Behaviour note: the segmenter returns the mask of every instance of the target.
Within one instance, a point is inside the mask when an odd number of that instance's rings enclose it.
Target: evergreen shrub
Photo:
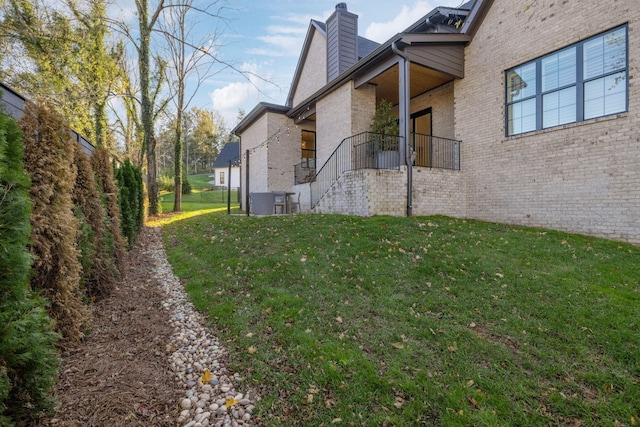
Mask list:
[[[93,152],[91,158],[91,165],[99,184],[98,186],[102,196],[102,202],[106,209],[107,216],[106,221],[106,243],[109,253],[114,255],[115,262],[117,269],[121,274],[124,270],[124,264],[126,252],[126,245],[121,230],[120,207],[118,201],[118,187],[114,178],[113,168],[108,151],[105,147],[98,147]]]
[[[133,244],[143,225],[144,217],[144,195],[141,171],[136,167],[127,159],[122,166],[116,170],[116,178],[120,192],[119,198],[123,235],[128,239],[129,247]]]
[[[87,306],[83,302],[83,294],[80,288],[81,269],[80,254],[76,246],[79,224],[73,212],[72,193],[76,178],[76,167],[71,161],[74,157],[74,148],[77,142],[73,140],[62,118],[52,110],[40,105],[27,102],[21,124],[24,135],[25,158],[24,165],[31,178],[30,196],[33,206],[31,217],[32,230],[30,240],[30,247],[34,260],[34,273],[31,278],[31,285],[34,290],[41,290],[50,302],[49,314],[56,322],[56,329],[63,334],[64,344],[76,342],[83,337],[89,318]]]
[[[30,218],[31,202],[29,198],[29,177],[24,173],[22,135],[15,121],[0,111],[0,243],[0,339],[0,426],[28,423],[53,408],[55,402],[51,394],[59,364],[56,344],[59,337],[53,330],[53,324],[45,309],[45,300],[29,290],[29,278],[31,267],[31,259],[27,245],[30,232]]]
[[[74,144],[74,162],[77,169],[77,173],[73,193],[74,212],[81,225],[77,243],[81,253],[82,275],[82,286],[87,296],[91,298],[98,298],[106,296],[112,291],[119,276],[114,256],[108,245],[107,214],[103,204],[94,173],[88,158],[79,144]]]

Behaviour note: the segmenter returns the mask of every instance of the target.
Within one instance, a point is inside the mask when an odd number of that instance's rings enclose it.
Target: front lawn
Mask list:
[[[545,425],[627,426],[640,424],[640,267],[640,248],[620,243],[551,231],[439,217],[398,218],[390,217],[365,218],[331,215],[296,215],[255,218],[214,213],[171,222],[162,228],[169,260],[199,309],[208,315],[218,336],[230,350],[229,365],[264,393],[255,413],[263,425],[444,425],[448,426]]]

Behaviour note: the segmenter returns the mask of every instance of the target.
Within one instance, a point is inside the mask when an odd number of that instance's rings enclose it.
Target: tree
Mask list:
[[[94,0],[90,2],[88,11],[85,13],[78,5],[76,0],[68,0],[68,5],[80,25],[77,31],[80,40],[84,40],[83,49],[78,50],[76,65],[77,69],[76,74],[84,83],[85,89],[92,111],[94,143],[97,147],[107,146],[107,123],[106,104],[113,91],[118,73],[117,58],[123,55],[123,45],[119,44],[109,48],[105,41],[105,37],[108,33],[108,29],[106,17],[106,7],[103,0]]]
[[[174,147],[174,185],[175,189],[182,188],[183,172],[183,116],[191,101],[203,82],[212,75],[211,71],[215,62],[213,56],[209,55],[209,51],[215,49],[218,37],[216,25],[213,33],[199,39],[191,32],[195,26],[191,15],[196,11],[211,18],[222,19],[218,9],[215,14],[210,12],[219,2],[215,1],[203,9],[195,9],[193,0],[184,0],[180,2],[172,2],[159,28],[166,38],[169,67],[167,67],[169,87],[175,104],[176,112]],[[175,194],[173,211],[178,213],[181,209],[181,192],[176,190]],[[190,95],[187,91],[186,82],[187,78],[191,80]]]
[[[122,44],[110,45],[106,42],[109,31],[104,0],[67,0],[57,8],[51,8],[49,4],[36,0],[9,0],[2,3],[3,23],[6,33],[3,40],[5,45],[7,39],[14,41],[13,49],[21,49],[20,61],[16,61],[6,66],[4,71],[8,82],[22,91],[28,98],[44,100],[58,111],[72,128],[99,146],[108,144],[106,105],[112,92],[117,73],[116,60],[122,53]]]
[[[143,149],[146,153],[147,161],[149,214],[154,215],[159,214],[158,183],[156,151],[156,142],[154,130],[155,117],[150,87],[150,44],[152,31],[164,7],[164,0],[160,0],[150,17],[148,0],[135,0],[138,15],[139,31],[139,43],[137,47],[140,84],[141,108],[140,114],[143,133]]]

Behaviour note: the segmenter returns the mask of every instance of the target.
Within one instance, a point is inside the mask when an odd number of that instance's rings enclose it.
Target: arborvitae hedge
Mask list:
[[[31,252],[34,257],[34,273],[31,280],[32,288],[43,292],[50,302],[49,313],[56,322],[56,327],[63,335],[65,342],[75,342],[83,337],[85,326],[89,319],[88,310],[84,304],[80,284],[81,267],[79,252],[76,245],[79,224],[73,213],[72,193],[76,177],[76,169],[72,162],[76,142],[71,140],[70,133],[59,115],[43,106],[27,103],[21,123],[24,134],[25,160],[25,169],[31,177],[30,195],[33,205],[31,220],[32,229],[31,238]]]
[[[117,268],[120,272],[124,272],[124,263],[126,252],[125,242],[121,232],[121,228],[120,209],[118,203],[118,188],[115,182],[112,164],[110,160],[110,156],[106,148],[102,147],[98,147],[93,152],[91,158],[91,164],[98,181],[103,197],[103,203],[106,208],[107,218],[107,223],[106,228],[108,232],[107,245],[110,251],[114,256]]]
[[[120,193],[119,199],[123,234],[128,240],[129,246],[133,244],[143,225],[144,217],[144,199],[142,177],[140,169],[135,167],[127,158],[122,166],[116,170],[116,177]]]
[[[29,179],[23,168],[22,136],[15,121],[0,112],[0,304],[0,425],[4,426],[37,418],[45,411],[52,409],[53,400],[50,394],[59,365],[59,360],[55,346],[59,336],[53,332],[53,325],[44,308],[44,300],[34,295],[29,289],[29,276],[31,261],[27,246],[30,229],[30,218]]]
[[[89,161],[80,144],[74,143],[74,162],[77,168],[77,173],[73,193],[74,211],[81,225],[77,243],[81,252],[82,274],[82,285],[87,296],[96,298],[106,296],[112,291],[119,276],[114,255],[108,243],[113,237],[107,236],[106,221],[107,217],[98,188],[95,175]]]

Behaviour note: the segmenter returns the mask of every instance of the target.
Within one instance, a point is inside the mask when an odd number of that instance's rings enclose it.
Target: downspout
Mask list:
[[[407,217],[412,217],[412,169],[409,124],[410,126],[410,78],[409,61],[405,54],[399,49],[395,40],[391,46],[394,53],[400,57],[399,68],[399,108],[400,134],[404,139],[404,144],[401,148],[400,155],[404,154],[404,163],[407,167],[407,205],[406,209]]]

